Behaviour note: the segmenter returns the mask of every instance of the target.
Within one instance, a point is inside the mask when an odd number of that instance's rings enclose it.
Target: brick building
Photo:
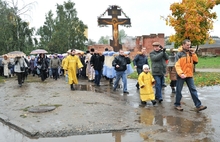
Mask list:
[[[160,42],[163,47],[165,44],[164,34],[160,33],[157,34],[143,35],[144,36],[131,37],[125,38],[122,45],[122,49],[126,51],[130,51],[130,56],[132,60],[138,52],[140,52],[142,47],[146,47],[148,56],[149,54],[153,49],[152,43],[155,42]],[[92,45],[88,46],[88,50],[91,50],[89,49],[93,48],[97,50],[103,52],[107,47],[110,50],[114,50],[112,49],[114,48],[109,45],[105,45],[99,44],[101,45]]]
[[[153,42],[157,42],[161,43],[162,46],[166,45],[165,44],[164,34],[160,33],[156,34],[152,34],[148,35],[138,36],[132,41],[135,42],[134,47],[129,47],[133,44],[126,44],[129,43],[125,41],[123,45],[122,46],[124,50],[128,50],[131,51],[130,57],[133,59],[137,53],[138,52],[140,52],[142,47],[146,47],[148,56],[149,54],[153,49],[153,45],[152,47]]]

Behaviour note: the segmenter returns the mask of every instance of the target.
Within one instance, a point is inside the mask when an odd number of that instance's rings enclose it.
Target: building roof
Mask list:
[[[220,38],[214,38],[212,39],[216,42],[212,44],[209,44],[207,41],[205,44],[201,45],[199,45],[199,48],[220,48]],[[170,48],[174,48],[174,43],[170,44],[172,45],[165,45],[165,48],[169,49]]]
[[[216,42],[212,44],[209,44],[207,41],[206,44],[198,46],[201,48],[220,48],[220,38],[214,38],[212,39]]]

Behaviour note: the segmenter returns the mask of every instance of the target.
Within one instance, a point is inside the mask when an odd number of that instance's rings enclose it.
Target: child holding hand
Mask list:
[[[151,73],[150,72],[149,66],[146,64],[144,65],[143,66],[143,70],[141,74],[140,74],[138,78],[138,82],[140,87],[140,94],[141,104],[142,106],[148,103],[147,102],[147,101],[151,101],[154,106],[156,104],[154,90],[153,91],[153,86],[155,83],[155,81]]]

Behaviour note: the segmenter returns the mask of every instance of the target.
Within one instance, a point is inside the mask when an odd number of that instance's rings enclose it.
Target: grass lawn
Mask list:
[[[196,68],[220,68],[220,56],[216,56],[218,57],[199,57],[199,61],[197,65],[196,63]]]
[[[220,72],[196,72],[194,75],[194,79],[196,87],[197,86],[206,86],[219,85],[220,83]],[[196,68],[219,68],[220,70],[220,56],[218,57],[199,57],[199,61],[197,65],[196,63]],[[136,70],[135,72],[129,75],[128,78],[137,79],[138,76]],[[169,84],[170,81],[168,77],[166,77],[166,84]],[[151,64],[151,62],[149,59],[149,64]]]

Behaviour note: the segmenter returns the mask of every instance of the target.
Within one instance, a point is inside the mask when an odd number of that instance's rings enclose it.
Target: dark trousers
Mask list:
[[[58,77],[58,68],[52,68],[52,71],[53,77],[56,81]]]
[[[46,70],[40,70],[41,81],[42,80],[43,81],[47,78],[47,74]]]
[[[176,80],[171,80],[170,85],[170,87],[176,87]]]
[[[137,70],[138,76],[140,75],[140,72],[141,74],[143,70],[144,69],[140,68],[135,69]],[[137,81],[136,87],[139,88],[139,83]]]
[[[94,83],[98,86],[100,85],[100,83],[102,72],[101,70],[95,70],[95,79]]]
[[[22,85],[21,84],[23,83],[24,79],[24,72],[19,72],[21,73],[16,73],[18,81],[18,84]]]

